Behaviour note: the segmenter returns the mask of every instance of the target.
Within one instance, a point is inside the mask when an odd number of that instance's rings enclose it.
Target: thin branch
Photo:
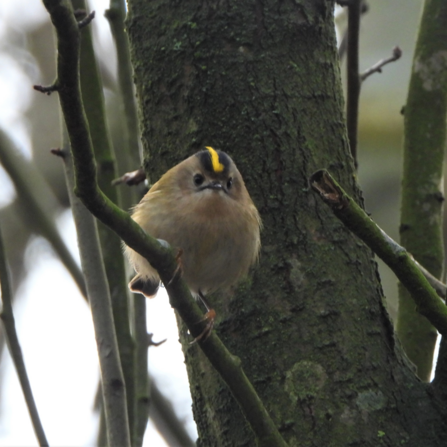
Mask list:
[[[128,246],[146,258],[158,271],[161,279],[166,285],[171,304],[185,322],[193,337],[200,336],[206,323],[202,321],[202,313],[183,280],[175,273],[177,265],[173,251],[165,247],[144,232],[131,218],[128,214],[114,205],[98,188],[96,178],[96,169],[88,126],[83,109],[79,86],[79,31],[71,9],[64,0],[43,0],[56,29],[58,45],[58,60],[57,69],[59,82],[65,87],[58,92],[70,139],[74,160],[76,180],[76,192],[86,206],[96,217],[115,231]],[[257,439],[259,447],[287,446],[241,366],[241,361],[227,350],[216,334],[212,333],[206,340],[199,341],[198,344],[229,387],[240,406]]]
[[[361,81],[363,81],[368,78],[368,77],[374,73],[382,73],[382,67],[389,63],[393,62],[399,59],[402,55],[402,51],[399,46],[395,46],[392,51],[392,55],[389,57],[381,60],[367,70],[363,73],[360,76]]]
[[[130,59],[130,53],[128,36],[125,30],[126,0],[110,0],[110,8],[105,12],[105,16],[109,23],[117,54],[117,69],[119,89],[118,95],[120,120],[123,124],[122,128],[123,134],[123,143],[120,148],[121,155],[117,153],[118,168],[123,172],[128,172],[132,167],[141,166],[139,146],[140,140],[140,133],[133,81],[133,71]],[[131,320],[134,339],[134,388],[136,403],[134,441],[135,447],[142,445],[149,415],[149,405],[150,395],[149,380],[147,372],[148,358],[148,351],[146,341],[147,328],[146,313],[146,297],[137,294],[133,296],[134,312]],[[138,196],[136,188],[125,188],[120,190],[123,208],[128,209],[138,202]],[[136,185],[146,179],[146,174],[142,168],[129,175],[125,180],[128,185]],[[116,180],[112,180],[113,187],[119,184]]]
[[[66,156],[66,151],[60,148],[52,148],[54,149],[50,149],[50,151],[52,154],[57,156],[63,158]]]
[[[120,191],[111,186],[111,182],[117,175],[114,149],[111,142],[109,126],[107,122],[102,80],[94,52],[93,43],[92,27],[84,27],[81,33],[82,41],[80,59],[80,79],[83,105],[89,125],[89,130],[94,149],[95,158],[98,165],[98,182],[100,187],[110,200],[121,207]],[[134,345],[130,328],[129,293],[127,286],[127,280],[121,242],[109,228],[99,224],[98,229],[103,259],[106,271],[112,303],[113,314],[120,354],[121,365],[123,370],[126,386],[128,414],[132,444],[134,443],[135,423],[135,401],[134,380],[135,376],[134,367],[135,358],[134,353]],[[88,6],[85,0],[71,0],[73,8],[86,11]],[[89,13],[86,18],[93,16]]]
[[[146,334],[147,340],[147,347],[148,347],[152,346],[157,347],[161,345],[167,341],[167,339],[163,339],[163,340],[157,342],[153,341],[153,335],[152,333],[148,333]]]
[[[96,224],[92,216],[81,202],[74,194],[74,175],[71,155],[67,149],[63,158],[67,183],[77,234],[82,266],[86,282],[93,321],[99,356],[108,435],[109,445],[119,447],[131,446],[127,411],[126,390],[125,383],[120,361],[118,346],[113,319],[111,299],[102,256]]]
[[[138,116],[133,78],[133,69],[131,63],[128,35],[125,30],[126,3],[125,0],[111,0],[109,9],[105,11],[105,16],[109,23],[116,48],[117,54],[117,68],[119,87],[122,104],[122,112],[125,124],[125,151],[130,160],[127,169],[134,167],[139,166],[141,162],[140,155],[140,132],[138,120]]]
[[[350,0],[348,7],[348,20],[347,43],[347,108],[346,112],[347,126],[347,130],[351,154],[354,160],[356,169],[358,165],[357,156],[357,137],[358,127],[359,105],[360,82],[359,69],[359,36],[361,9],[362,0]]]
[[[38,234],[40,234],[49,242],[60,259],[71,275],[83,296],[87,297],[85,286],[84,277],[77,263],[61,237],[53,219],[51,217],[58,208],[58,204],[51,191],[48,187],[43,177],[31,162],[22,157],[8,136],[0,128],[0,161],[10,177],[20,197],[19,206],[25,207],[28,213],[34,217],[27,222]]]
[[[146,383],[150,384],[150,400],[148,396],[141,396],[140,399],[146,399],[145,405],[150,408],[150,417],[160,434],[165,440],[168,445],[173,446],[192,447],[196,445],[185,428],[185,422],[174,412],[172,401],[165,396],[151,375],[147,373],[147,367],[146,369],[147,378]],[[98,434],[96,443],[99,447],[108,444],[104,440],[106,437],[102,394],[99,386],[95,394],[94,405],[94,409],[100,413],[100,420]],[[167,340],[155,343],[151,342],[151,346],[158,346]],[[144,425],[146,429],[149,416],[147,416]],[[152,338],[152,334],[147,334],[148,338]]]
[[[309,180],[311,186],[320,196],[325,203],[330,206],[337,218],[377,254],[393,271],[411,295],[417,307],[418,312],[426,317],[442,335],[447,335],[447,307],[442,301],[423,274],[411,255],[402,247],[385,234],[375,223],[335,181],[326,170],[320,170],[313,174]]]
[[[140,447],[143,443],[145,433],[149,416],[149,406],[151,398],[150,393],[150,378],[148,374],[148,340],[146,310],[146,297],[140,294],[135,294],[133,304],[133,313],[132,317],[134,338],[135,342],[135,397],[136,405],[135,428],[135,434],[134,447]]]
[[[140,168],[136,170],[131,172],[127,172],[122,176],[112,181],[112,185],[115,186],[125,183],[129,186],[137,185],[144,181],[146,178],[146,174],[143,168]]]
[[[118,172],[128,173],[132,175],[129,171],[141,166],[141,138],[137,109],[133,69],[130,58],[130,51],[128,35],[125,29],[125,22],[127,10],[126,0],[110,0],[109,9],[105,11],[105,16],[108,21],[115,45],[117,58],[116,68],[118,80],[117,101],[119,106],[116,112],[119,118],[121,135],[121,143],[116,151]],[[120,188],[123,209],[129,209],[141,200],[142,188]],[[134,180],[127,178],[126,183],[130,185],[136,185],[144,180],[147,174],[141,168],[139,172],[135,171],[136,176]],[[146,370],[136,374],[138,379],[147,381]],[[145,300],[137,297],[138,306],[142,308],[145,304]],[[145,344],[136,337],[136,350]],[[121,183],[117,178],[117,184],[113,180],[111,185],[115,186]],[[146,325],[141,332],[142,337],[145,334]],[[148,384],[143,386],[149,390]],[[142,423],[146,424],[147,417]]]
[[[77,20],[81,20],[86,17],[87,13],[87,10],[82,8],[77,8],[79,9],[74,9],[74,11],[73,13],[75,17]],[[79,26],[79,21],[78,24]]]
[[[57,91],[59,87],[56,82],[49,86],[35,85],[33,85],[33,89],[40,92],[47,94],[49,96],[52,94],[50,93]]]
[[[163,436],[167,444],[173,446],[194,447],[195,443],[191,438],[184,425],[177,415],[171,402],[163,394],[151,377],[150,383],[151,385],[150,392],[151,396],[150,413],[150,417],[157,429]]]
[[[3,239],[0,232],[0,278],[2,297],[2,309],[0,316],[4,326],[8,346],[13,362],[15,366],[22,390],[28,409],[34,430],[40,446],[49,446],[37,409],[28,376],[26,370],[22,352],[15,327],[15,321],[13,313],[11,292],[9,274],[4,249]]]
[[[81,29],[85,27],[91,23],[95,16],[95,11],[90,12],[85,18],[79,21],[78,24],[79,29]]]
[[[441,298],[445,300],[447,296],[447,285],[435,277],[418,262],[414,259],[412,255],[409,253],[415,263],[421,272],[436,292]],[[398,245],[397,243],[393,241],[396,245]]]
[[[348,34],[347,29],[346,31],[343,35],[338,49],[338,53],[340,61],[342,60],[346,53],[347,47]],[[369,6],[367,2],[363,0],[361,7],[361,16],[369,11]],[[349,0],[345,1],[341,1],[336,2],[341,6],[346,7],[344,6],[349,6],[350,1]]]

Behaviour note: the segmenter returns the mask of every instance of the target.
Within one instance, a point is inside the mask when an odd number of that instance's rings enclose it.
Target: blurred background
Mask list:
[[[75,284],[46,240],[37,234],[33,225],[33,216],[22,206],[19,193],[0,164],[0,221],[12,274],[15,297],[15,315],[24,356],[36,401],[50,445],[61,446],[93,446],[97,435],[98,416],[94,409],[94,400],[99,378],[98,364],[90,313]],[[32,90],[34,84],[50,85],[55,75],[55,55],[53,33],[47,14],[39,0],[1,0],[0,8],[0,128],[9,135],[17,153],[39,173],[42,179],[39,195],[45,198],[47,210],[55,220],[60,234],[78,261],[76,236],[70,211],[61,160],[50,154],[49,149],[60,145],[60,122],[57,94],[47,96]],[[399,45],[403,52],[402,59],[384,67],[382,74],[374,74],[362,84],[360,112],[358,180],[363,190],[367,210],[377,222],[391,237],[398,239],[399,197],[403,119],[400,111],[405,101],[418,22],[422,0],[369,0],[369,12],[362,17],[360,44],[361,72],[390,55],[394,46]],[[149,349],[149,368],[162,393],[170,399],[178,416],[184,423],[192,439],[197,438],[192,417],[189,390],[173,312],[163,292],[148,302],[148,332],[154,333],[154,342],[167,338],[167,343]],[[32,446],[37,445],[15,372],[0,329],[0,446]],[[119,145],[122,134],[114,112],[117,108],[116,58],[108,23],[103,15],[109,4],[104,0],[90,0],[90,7],[97,12],[92,24],[96,51],[105,87],[105,95],[114,145]],[[379,265],[391,316],[396,312],[397,281],[387,268]],[[168,445],[149,422],[145,444],[157,447]],[[338,7],[337,25],[340,37],[345,30],[346,19]]]

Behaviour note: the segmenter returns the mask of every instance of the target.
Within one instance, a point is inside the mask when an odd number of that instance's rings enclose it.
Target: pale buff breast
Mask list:
[[[168,197],[156,191],[150,192],[136,208],[133,217],[147,233],[156,238],[165,240],[175,249],[182,249],[181,262],[185,281],[192,292],[197,293],[200,289],[204,294],[214,290],[227,288],[236,282],[248,272],[250,266],[257,258],[260,244],[258,212],[251,201],[244,206],[239,204],[221,192],[208,190],[205,194],[187,196],[177,189]],[[158,278],[158,274],[147,261],[127,246],[126,253],[135,270],[143,276],[149,278]]]

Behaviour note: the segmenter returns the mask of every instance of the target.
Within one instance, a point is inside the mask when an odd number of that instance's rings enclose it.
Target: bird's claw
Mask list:
[[[216,315],[216,313],[213,309],[209,309],[202,319],[199,322],[207,321],[207,323],[203,330],[190,344],[193,344],[199,341],[205,341],[210,335],[214,326],[215,319]]]
[[[181,257],[183,253],[183,250],[180,248],[177,253],[175,260],[177,264],[177,266],[172,277],[169,282],[168,285],[170,285],[174,280],[177,276],[179,273],[181,278],[183,273],[183,269]]]

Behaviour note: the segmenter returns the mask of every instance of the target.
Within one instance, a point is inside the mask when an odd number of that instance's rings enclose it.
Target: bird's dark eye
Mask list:
[[[193,178],[194,184],[197,186],[199,186],[203,184],[204,180],[204,176],[200,174],[195,174]]]
[[[233,182],[233,178],[231,177],[230,177],[227,182],[227,189],[230,189],[232,186]]]

